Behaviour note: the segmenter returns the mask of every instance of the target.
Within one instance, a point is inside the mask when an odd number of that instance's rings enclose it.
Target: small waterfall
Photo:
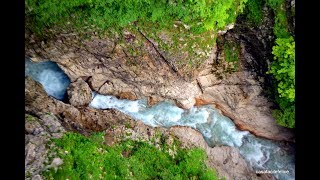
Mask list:
[[[25,76],[29,76],[36,81],[43,85],[44,89],[47,93],[49,95],[59,100],[65,100],[66,96],[66,92],[68,87],[70,83],[70,79],[69,78],[61,69],[56,63],[49,61],[40,62],[34,63],[36,62],[32,62],[28,59],[25,59]]]

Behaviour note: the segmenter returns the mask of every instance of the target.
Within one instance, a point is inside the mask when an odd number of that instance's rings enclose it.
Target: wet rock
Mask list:
[[[177,106],[184,109],[189,109],[193,107],[195,103],[196,103],[195,98],[188,98],[190,99],[176,100],[176,102]]]
[[[195,98],[196,104],[195,102],[195,106],[201,106],[205,105],[212,104],[211,102],[204,100],[200,98]]]
[[[76,81],[81,77],[91,77],[88,81],[91,88],[101,94],[106,94],[126,98],[136,99],[146,98],[150,96],[156,95],[165,99],[179,100],[186,100],[197,97],[201,93],[196,84],[193,84],[181,77],[181,74],[174,72],[157,51],[140,33],[136,34],[130,31],[130,36],[134,37],[138,44],[122,44],[117,44],[116,40],[110,37],[103,39],[80,40],[78,36],[71,40],[59,36],[55,39],[48,40],[44,49],[38,48],[38,52],[34,52],[32,46],[37,43],[26,45],[26,53],[28,57],[41,59],[38,55],[46,58],[58,63],[58,64],[68,76],[72,82]],[[137,57],[131,56],[127,50],[133,46],[138,46],[136,47],[140,55]],[[77,47],[79,43],[82,47]],[[78,101],[79,97],[74,99]],[[77,41],[77,43],[72,42]]]
[[[96,131],[101,131],[115,125],[122,124],[132,121],[130,117],[124,114],[119,111],[111,109],[105,110],[97,110],[89,107],[81,108],[77,108],[69,104],[64,103],[53,98],[48,96],[43,89],[42,85],[31,79],[28,76],[25,80],[25,106],[26,112],[29,112],[43,118],[48,125],[50,130],[53,134],[58,132],[60,128],[57,128],[53,122],[57,122],[56,120],[52,121],[52,117],[50,115],[56,116],[60,118],[65,127],[71,130],[75,130],[82,133]],[[49,115],[44,115],[45,114],[51,114]]]
[[[170,128],[170,134],[171,134],[177,137],[184,147],[199,147],[204,149],[207,154],[208,158],[207,165],[212,168],[216,169],[220,177],[224,177],[227,179],[271,179],[263,175],[259,177],[255,174],[255,172],[247,163],[242,157],[237,149],[230,147],[225,146],[217,147],[212,148],[208,146],[203,137],[199,132],[189,127],[180,127],[176,126]]]
[[[206,87],[202,87],[204,93],[199,98],[207,102],[204,104],[214,104],[216,108],[220,109],[224,115],[232,119],[236,125],[241,130],[247,130],[258,136],[276,140],[294,141],[294,135],[291,130],[277,125],[275,120],[272,116],[272,112],[271,108],[272,104],[263,94],[263,90],[258,81],[248,72],[243,71],[243,72],[234,73],[222,81],[218,84]]]
[[[79,107],[86,106],[91,102],[92,96],[92,92],[89,86],[82,78],[78,78],[75,82],[71,83],[68,88],[68,96],[70,104],[76,107]]]
[[[152,106],[156,104],[161,101],[161,97],[155,96],[149,96],[148,99],[148,103],[147,101],[148,105],[148,106]]]
[[[137,98],[135,94],[131,92],[122,92],[119,94],[119,98],[121,99],[136,100],[137,100]]]

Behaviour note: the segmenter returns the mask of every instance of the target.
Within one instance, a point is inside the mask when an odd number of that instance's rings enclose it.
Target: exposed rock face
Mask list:
[[[55,157],[52,162],[46,162],[47,157],[54,157],[54,155],[48,155],[48,150],[45,145],[49,138],[59,138],[66,130],[60,125],[62,124],[69,130],[75,130],[79,131],[83,134],[93,131],[99,131],[106,130],[105,143],[108,145],[112,145],[121,139],[128,138],[138,140],[143,140],[151,143],[151,139],[157,137],[160,132],[161,137],[165,136],[167,144],[172,144],[174,138],[178,138],[184,147],[200,147],[204,149],[209,157],[208,162],[208,166],[216,169],[220,176],[224,176],[228,179],[266,179],[265,176],[258,177],[241,156],[235,148],[231,147],[216,147],[212,148],[207,145],[201,134],[192,128],[182,127],[173,127],[169,129],[161,128],[153,128],[143,124],[142,122],[133,120],[116,110],[97,110],[86,107],[79,109],[50,97],[46,94],[41,85],[29,78],[26,78],[26,112],[34,114],[39,117],[26,118],[26,164],[30,177],[41,178],[39,174],[44,168],[55,167],[62,164],[62,160]],[[155,142],[158,147],[161,139],[158,137]]]
[[[49,157],[53,157],[56,155],[48,152],[50,147],[47,143],[51,138],[58,138],[62,136],[66,131],[61,124],[58,118],[52,115],[46,114],[43,113],[39,118],[32,116],[28,114],[25,115],[25,171],[26,179],[44,179],[40,173],[49,167],[45,166],[51,163],[55,163],[49,161]],[[61,162],[56,166],[61,165]]]
[[[211,148],[207,144],[200,133],[192,128],[186,127],[171,127],[170,130],[171,134],[179,138],[183,145],[187,147],[199,147],[203,148],[206,152],[208,156],[208,167],[214,167],[217,171],[219,175],[224,177],[227,179],[275,179],[271,176],[264,175],[260,176],[257,176],[250,166],[248,166],[247,162],[243,159],[238,150],[232,147],[228,147],[224,146]]]
[[[269,138],[269,139],[293,141],[294,137],[292,132],[286,128],[280,126],[275,123],[275,120],[272,116],[272,111],[271,109],[272,103],[268,101],[266,97],[262,95],[262,89],[258,82],[251,76],[250,72],[244,71],[240,72],[234,73],[224,80],[217,82],[215,78],[210,79],[211,75],[205,75],[201,77],[208,79],[205,81],[201,80],[208,86],[202,86],[203,94],[199,97],[198,104],[213,104],[217,108],[221,110],[224,115],[231,118],[239,129],[243,130],[247,130],[258,136]]]
[[[66,73],[70,78],[72,82],[81,77],[87,77],[90,87],[94,90],[102,94],[114,95],[119,97],[121,94],[130,92],[134,97],[139,99],[145,97],[156,95],[162,99],[173,99],[181,102],[182,107],[189,108],[192,106],[193,99],[201,93],[199,88],[196,85],[186,81],[166,63],[155,47],[140,34],[133,34],[136,40],[136,44],[130,42],[123,44],[118,43],[116,39],[111,38],[107,39],[102,39],[82,40],[75,36],[66,37],[61,36],[51,40],[39,47],[35,44],[29,44],[26,50],[26,54],[33,60],[38,60],[43,58],[52,60],[57,63]],[[132,55],[127,51],[130,46],[138,50],[139,56]]]
[[[211,168],[216,169],[220,177],[224,177],[227,179],[275,179],[271,176],[265,176],[267,175],[258,176],[241,156],[238,150],[232,147],[228,147],[224,146],[212,148],[208,146],[203,137],[199,132],[189,127],[182,127],[176,126],[168,129],[162,128],[152,128],[146,125],[139,121],[136,121],[132,129],[128,129],[124,127],[120,127],[115,130],[114,136],[119,138],[125,136],[122,134],[131,134],[125,137],[126,138],[145,141],[150,143],[150,139],[154,138],[155,139],[154,145],[159,146],[160,138],[155,138],[158,134],[166,137],[166,144],[172,144],[174,140],[172,139],[177,138],[181,142],[183,147],[189,148],[194,147],[199,147],[204,149],[208,157],[207,165]]]
[[[165,99],[174,99],[178,106],[186,109],[190,108],[200,101],[215,104],[224,114],[232,119],[240,129],[247,130],[259,136],[270,139],[291,141],[295,138],[290,130],[278,126],[272,116],[271,109],[272,103],[263,95],[264,83],[269,79],[259,76],[265,72],[268,64],[267,55],[262,53],[258,57],[256,52],[266,52],[272,39],[270,35],[270,23],[267,19],[264,26],[252,32],[247,29],[240,30],[240,32],[251,32],[246,34],[231,35],[241,40],[241,48],[242,58],[237,72],[229,74],[225,73],[231,65],[223,62],[223,58],[216,47],[211,47],[210,55],[203,57],[202,68],[194,70],[191,78],[184,78],[181,71],[175,71],[173,67],[165,61],[158,48],[156,41],[147,40],[143,35],[136,32],[126,31],[126,35],[134,38],[129,41],[121,42],[115,37],[108,37],[101,39],[94,37],[90,40],[82,40],[76,35],[61,35],[42,43],[35,41],[26,45],[26,55],[36,60],[47,59],[57,62],[73,82],[80,78],[86,78],[91,89],[102,94],[114,95],[118,97],[134,100],[148,97],[149,106]],[[63,112],[67,117],[81,117],[86,116],[78,110],[67,110]],[[240,28],[236,24],[233,29],[229,30],[224,36],[229,36]],[[177,60],[179,56],[179,51],[174,53],[168,52],[166,57],[173,57]],[[129,48],[133,48],[135,52],[129,54]],[[93,109],[83,108],[91,113]],[[182,56],[186,52],[180,52]],[[164,34],[162,39],[166,39]],[[258,50],[253,51],[254,47]]]
[[[89,107],[77,108],[69,104],[64,103],[48,96],[43,89],[41,84],[35,81],[30,78],[25,78],[25,111],[38,116],[39,116],[43,113],[50,113],[60,118],[64,121],[62,123],[69,129],[77,130],[82,133],[90,132],[95,131],[101,131],[106,129],[114,125],[123,124],[127,122],[131,122],[132,120],[130,117],[116,110],[97,110]]]
[[[121,99],[136,100],[137,100],[137,99],[136,95],[130,92],[122,92],[119,94],[119,98]]]
[[[78,78],[76,81],[71,83],[68,88],[68,91],[67,91],[70,104],[76,107],[81,107],[86,106],[91,102],[92,96],[92,92],[89,86],[82,78]]]

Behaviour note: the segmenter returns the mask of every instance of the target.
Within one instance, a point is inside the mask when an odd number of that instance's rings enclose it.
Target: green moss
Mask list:
[[[114,146],[110,147],[103,144],[103,133],[98,133],[88,138],[79,134],[73,133],[67,133],[60,139],[55,139],[54,142],[58,148],[56,153],[63,159],[64,163],[60,166],[56,172],[52,169],[44,173],[45,177],[48,179],[131,179],[218,179],[216,172],[205,165],[206,155],[204,151],[198,148],[188,149],[184,149],[178,148],[174,158],[167,152],[145,142],[126,140],[119,143]],[[68,151],[68,153],[63,152]]]
[[[37,119],[31,115],[27,114],[26,115],[25,119],[30,122],[35,121]]]
[[[222,51],[224,55],[224,59],[227,63],[227,67],[226,65],[224,73],[225,72],[230,74],[237,71],[239,67],[240,51],[240,46],[237,42],[230,40],[225,40],[219,39],[219,44],[222,44]]]
[[[25,175],[26,178],[31,178],[32,176],[32,175],[28,170]]]
[[[230,62],[237,62],[239,60],[240,52],[240,46],[236,43],[232,41],[225,41],[224,45],[223,46],[223,50],[225,57],[225,61]]]
[[[125,122],[125,128],[131,128],[131,123],[129,122]]]
[[[177,22],[171,26],[160,32],[160,31],[153,30],[154,26],[152,23],[146,23],[142,26],[138,24],[139,28],[144,32],[146,36],[157,43],[159,49],[165,52],[164,56],[168,59],[172,60],[171,62],[176,68],[180,70],[184,70],[188,71],[200,67],[203,61],[207,59],[212,47],[214,47],[216,38],[214,37],[215,31],[208,31],[198,34],[192,34],[189,28],[185,27],[183,23]]]

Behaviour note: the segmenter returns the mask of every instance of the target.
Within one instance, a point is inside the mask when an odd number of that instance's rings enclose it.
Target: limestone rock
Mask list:
[[[117,40],[112,37],[101,39],[82,40],[76,36],[68,39],[63,36],[57,36],[56,39],[51,39],[45,42],[45,48],[36,47],[37,53],[32,46],[36,43],[26,45],[26,55],[32,58],[36,58],[41,59],[39,55],[55,62],[59,65],[68,76],[72,82],[77,82],[80,77],[89,77],[88,82],[90,87],[101,94],[118,96],[127,97],[122,94],[128,92],[133,93],[127,98],[136,99],[146,98],[155,95],[164,99],[181,100],[188,100],[200,95],[201,93],[196,84],[193,84],[181,77],[181,74],[174,72],[170,66],[166,63],[154,47],[140,34],[136,34],[128,31],[135,39],[136,44],[117,44]],[[138,49],[140,55],[136,57],[129,54],[128,49],[133,47]],[[82,100],[78,98],[71,98],[71,103],[75,103],[75,105],[82,104]],[[179,56],[179,53],[172,56]],[[81,47],[77,46],[81,43]]]
[[[60,117],[65,126],[66,126],[70,129],[76,130],[83,133],[94,131],[101,131],[107,129],[108,127],[120,124],[124,124],[128,121],[133,121],[130,117],[124,114],[119,111],[111,109],[107,110],[97,110],[89,107],[81,108],[77,108],[69,104],[64,103],[48,96],[43,89],[42,85],[31,79],[28,76],[25,80],[25,106],[26,112],[29,112],[43,118],[45,122],[51,125],[50,129],[51,133],[55,133],[60,130],[55,125],[52,120],[53,117],[43,114],[48,114]]]
[[[218,64],[223,65],[223,60],[219,55],[219,50],[216,46],[208,48],[208,52],[198,52],[205,55],[200,58],[204,66],[193,71],[193,77],[185,78],[182,73],[187,67],[182,67],[176,72],[165,62],[164,58],[174,64],[180,59],[189,58],[183,50],[175,52],[164,52],[155,40],[148,41],[140,34],[129,31],[125,33],[134,39],[135,44],[131,41],[119,44],[115,37],[106,37],[102,39],[94,39],[83,40],[76,35],[69,39],[59,35],[45,42],[45,49],[35,45],[42,42],[36,42],[26,45],[26,55],[32,58],[38,58],[42,57],[56,62],[70,78],[72,82],[81,77],[90,77],[88,83],[93,90],[103,94],[113,95],[121,98],[138,99],[150,97],[157,97],[155,102],[149,100],[150,104],[166,99],[174,100],[181,108],[188,109],[197,103],[198,104],[213,104],[234,121],[238,128],[249,131],[256,135],[270,139],[279,140],[293,141],[294,137],[293,133],[288,129],[278,126],[272,116],[272,104],[263,93],[263,87],[260,82],[255,79],[255,74],[262,75],[268,66],[266,50],[271,49],[270,45],[272,32],[272,23],[268,17],[257,30],[240,29],[244,26],[231,25],[226,27],[227,31],[224,36],[229,37],[230,33],[238,32],[234,35],[236,39],[245,39],[241,44],[241,60],[238,71],[230,75],[220,68]],[[90,124],[97,128],[107,127],[100,121],[88,121],[88,115],[84,115],[79,109],[50,99],[44,103],[40,104],[42,96],[38,96],[33,92],[27,92],[36,100],[26,98],[26,102],[43,111],[47,111],[62,115],[71,122],[78,122],[78,124]],[[161,39],[170,44],[171,32],[161,32]],[[130,55],[129,48],[133,48],[139,51],[139,55]],[[85,121],[81,116],[86,116]],[[177,26],[184,26],[178,23]],[[204,100],[199,103],[199,99]],[[247,30],[251,32],[246,34]],[[87,111],[93,111],[86,108]]]
[[[242,157],[237,149],[230,147],[225,146],[217,147],[212,148],[208,146],[203,137],[199,132],[189,127],[181,127],[177,126],[170,128],[171,134],[175,135],[181,141],[183,146],[188,147],[200,147],[204,149],[207,154],[208,158],[208,163],[207,161],[208,166],[213,168],[217,170],[219,176],[225,177],[227,179],[239,179],[243,180],[248,179],[273,179],[263,175],[258,177],[252,169]]]
[[[79,107],[86,106],[91,102],[92,96],[92,92],[89,86],[82,78],[78,78],[76,81],[71,83],[68,88],[68,96],[70,104],[76,107]]]
[[[152,106],[156,104],[162,100],[162,98],[158,96],[153,95],[148,97],[148,103],[147,101],[148,105],[148,106]]]
[[[45,166],[48,162],[49,156],[55,156],[50,152],[47,142],[52,138],[58,138],[62,136],[66,132],[64,128],[61,124],[57,117],[52,115],[44,114],[39,118],[33,116],[29,114],[26,114],[25,125],[25,169],[26,179],[43,179],[43,177],[39,174],[47,168]]]
[[[135,94],[131,92],[122,92],[119,94],[119,98],[121,99],[136,100],[137,100],[137,98]]]
[[[292,131],[286,128],[277,125],[275,120],[272,116],[272,112],[271,108],[272,104],[266,97],[262,95],[262,88],[259,84],[249,72],[241,71],[243,72],[238,72],[231,75],[218,84],[206,87],[202,87],[204,93],[199,98],[206,102],[208,104],[214,104],[216,108],[220,109],[224,115],[232,119],[238,128],[242,130],[247,130],[258,136],[276,140],[294,141],[294,136]]]
[[[190,99],[177,100],[177,105],[181,108],[185,109],[189,109],[194,106],[194,105],[196,102],[195,98],[188,98]]]

